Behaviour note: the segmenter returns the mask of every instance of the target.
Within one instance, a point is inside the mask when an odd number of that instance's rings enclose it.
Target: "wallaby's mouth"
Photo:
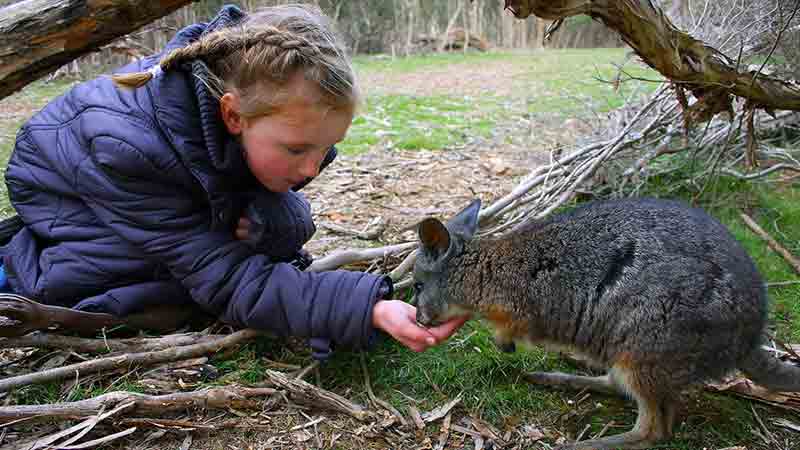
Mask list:
[[[431,317],[422,310],[424,309],[417,307],[416,320],[417,324],[423,327],[431,327],[436,326],[442,323],[442,322]]]

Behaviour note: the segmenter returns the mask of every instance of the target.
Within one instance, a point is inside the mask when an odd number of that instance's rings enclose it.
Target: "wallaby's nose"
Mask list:
[[[433,323],[432,322],[431,318],[426,314],[424,312],[422,308],[418,307],[416,313],[416,320],[418,324],[425,326],[429,326]]]

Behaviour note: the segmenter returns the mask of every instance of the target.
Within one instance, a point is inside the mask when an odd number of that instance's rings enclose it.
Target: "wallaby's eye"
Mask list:
[[[419,282],[413,284],[413,286],[415,295],[420,293],[422,291],[423,287],[423,283]]]

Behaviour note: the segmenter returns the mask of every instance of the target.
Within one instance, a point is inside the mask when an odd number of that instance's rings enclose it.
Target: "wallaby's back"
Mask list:
[[[481,260],[494,259],[495,280],[482,279],[482,283],[510,287],[480,300],[485,303],[507,303],[527,325],[530,339],[572,346],[602,364],[610,365],[621,358],[644,358],[660,360],[667,369],[680,369],[678,385],[719,376],[741,364],[759,344],[766,317],[766,294],[761,278],[746,252],[721,224],[701,210],[690,208],[679,202],[651,199],[627,199],[593,203],[543,221],[527,224],[517,231],[500,239],[475,242],[480,246]]]

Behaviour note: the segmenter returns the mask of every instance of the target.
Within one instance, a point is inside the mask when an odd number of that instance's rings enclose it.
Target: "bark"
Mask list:
[[[699,100],[691,113],[696,122],[705,121],[718,112],[731,110],[732,97],[737,96],[748,100],[754,107],[768,109],[800,110],[800,84],[773,78],[751,71],[740,71],[734,62],[717,50],[677,29],[660,9],[654,6],[650,0],[506,0],[506,5],[520,20],[534,15],[540,18],[557,21],[576,15],[586,14],[617,32],[628,45],[648,64],[667,78],[691,90]]]
[[[137,29],[190,3],[193,0],[89,0],[30,0],[12,4],[0,9],[0,98],[4,98],[30,83],[81,56],[96,50],[112,41]]]
[[[127,403],[133,403],[126,413],[148,416],[160,416],[172,412],[180,412],[195,408],[204,409],[260,409],[264,403],[255,398],[273,395],[277,391],[273,388],[251,388],[235,386],[225,386],[188,392],[179,392],[157,396],[131,392],[118,391],[79,401],[62,403],[35,405],[15,405],[0,407],[0,424],[28,418],[66,419],[88,417]]]

